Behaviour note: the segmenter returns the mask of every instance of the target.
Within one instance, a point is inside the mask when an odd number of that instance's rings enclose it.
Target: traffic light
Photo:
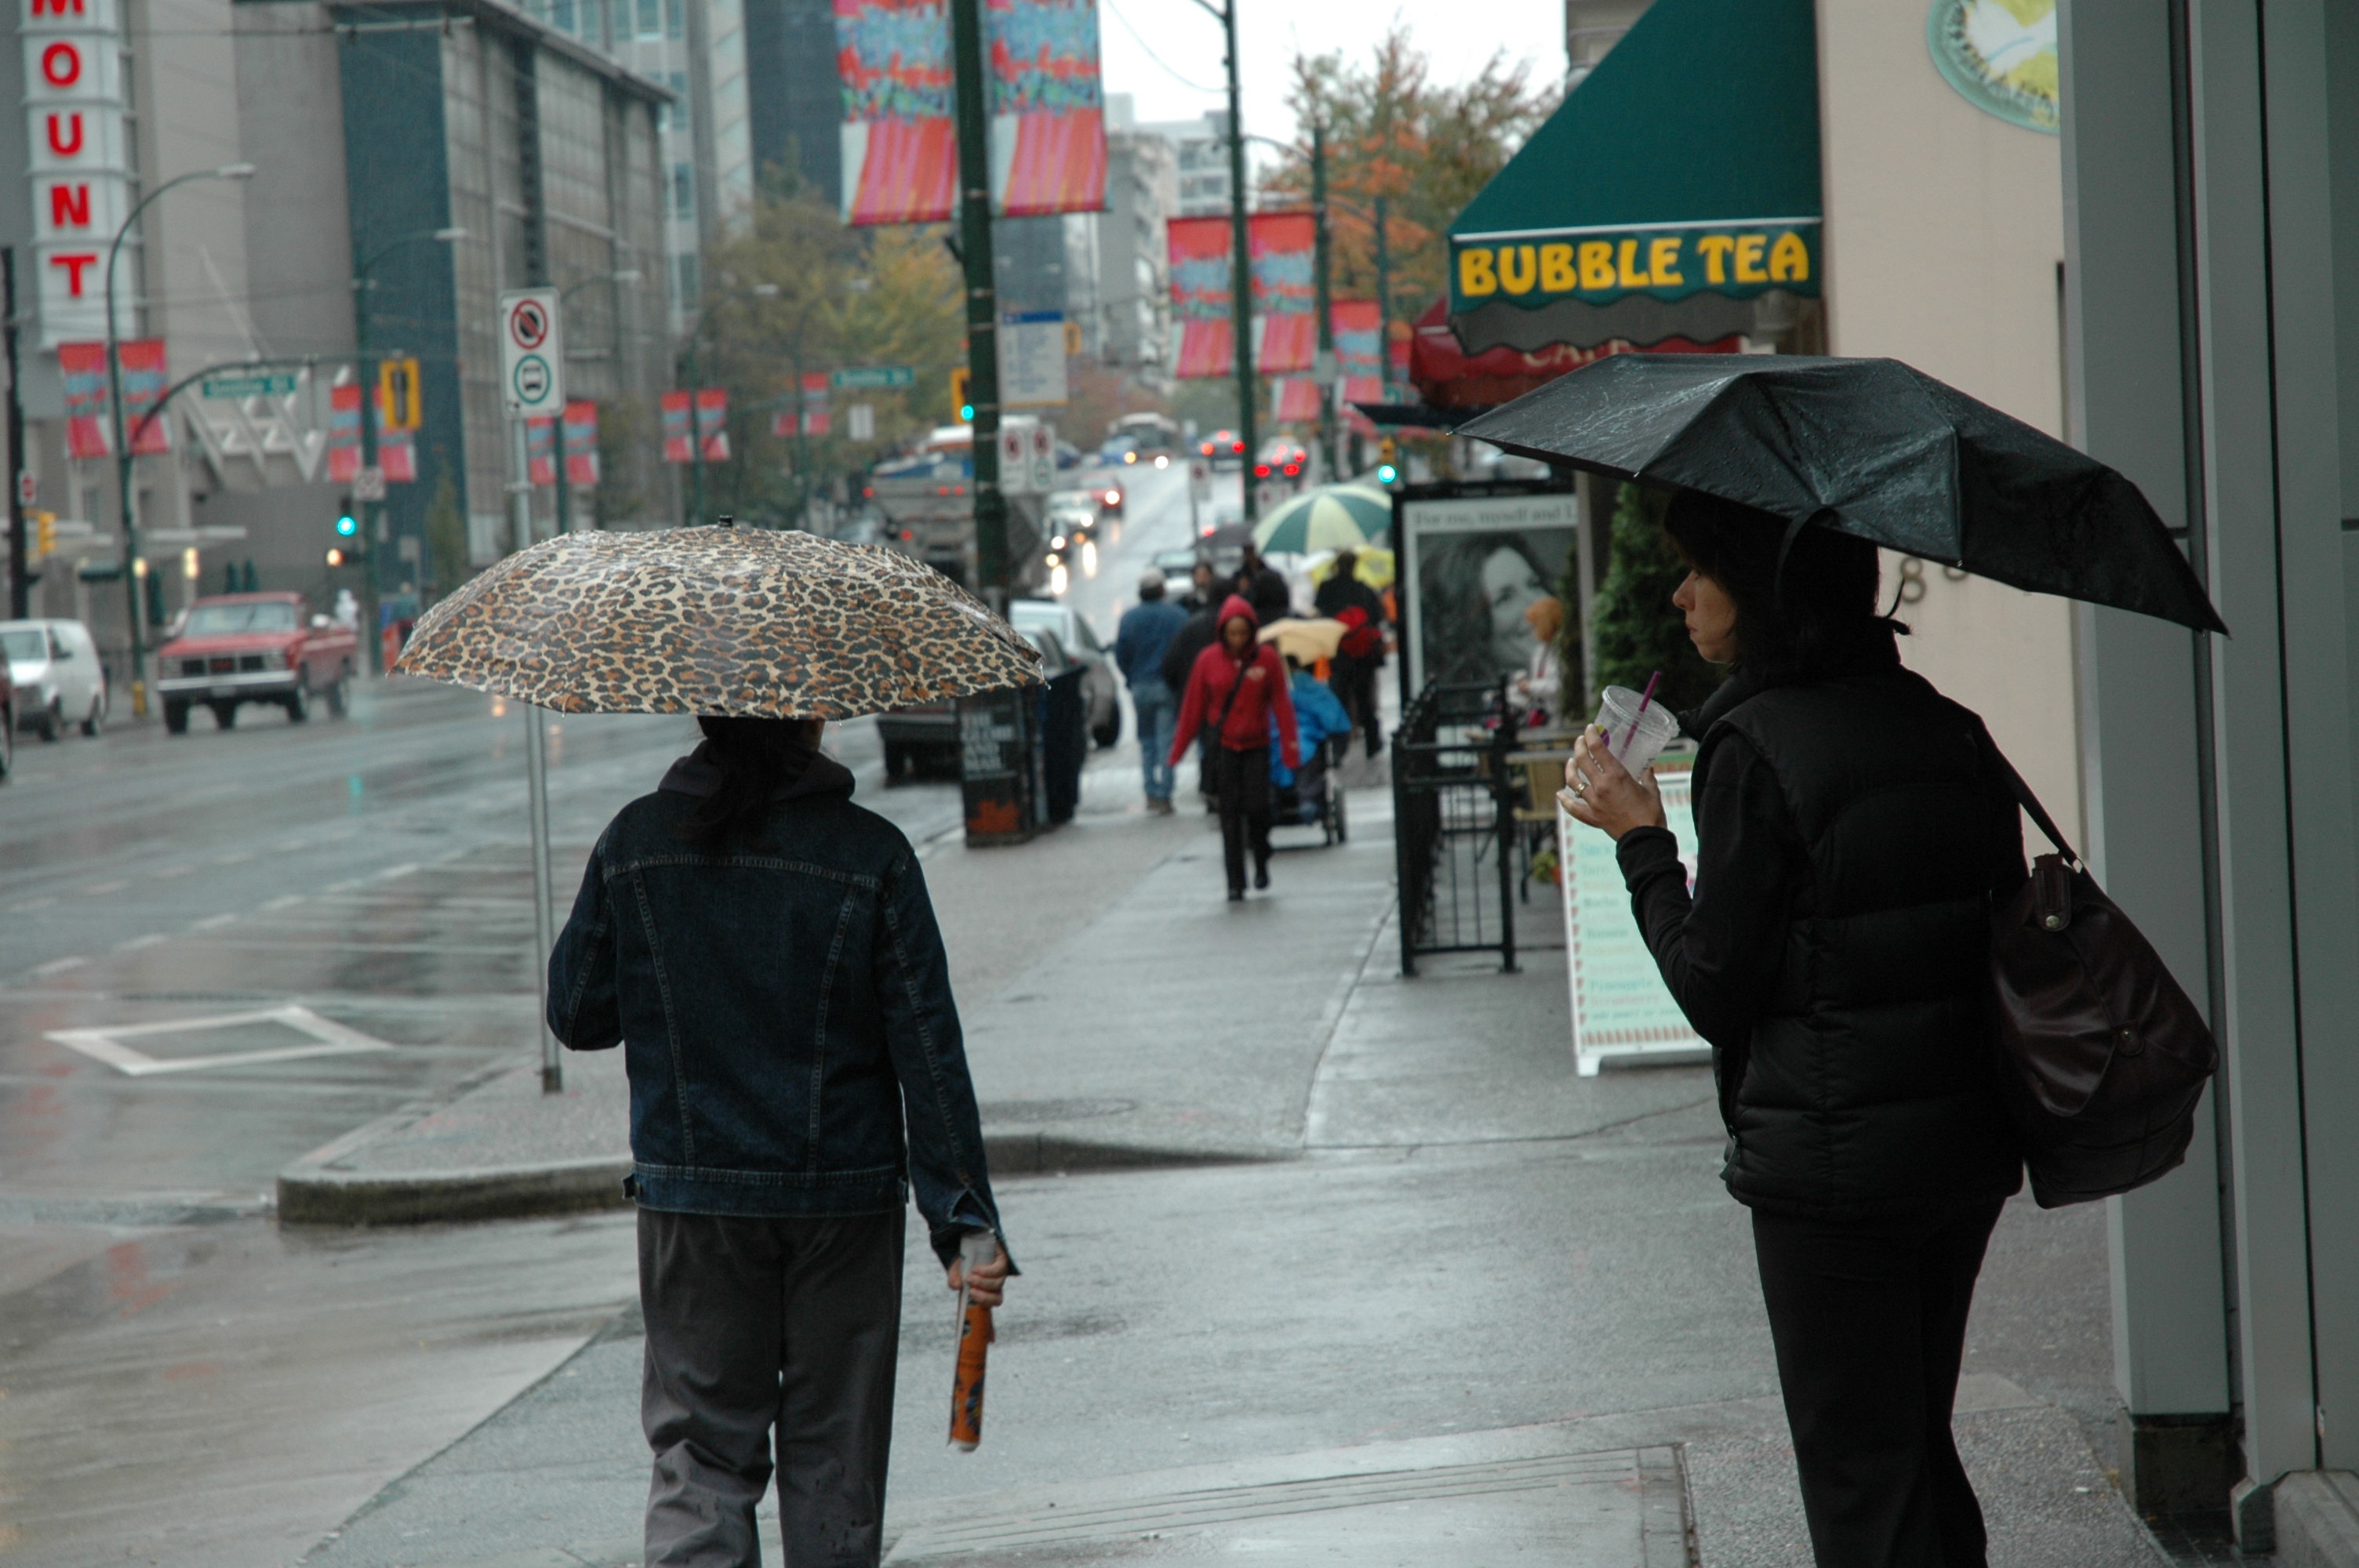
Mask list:
[[[334,525],[335,532],[339,536],[349,538],[355,536],[360,527],[351,497],[342,499]]]
[[[951,404],[957,419],[962,422],[972,423],[975,412],[969,398],[969,388],[971,370],[962,367],[951,371]]]
[[[45,559],[55,552],[56,517],[54,513],[44,511],[35,514],[36,534],[35,546],[32,553],[35,559]]]
[[[332,568],[339,568],[346,564],[348,559],[347,554],[343,549],[332,547],[325,554],[325,564]]]
[[[336,515],[333,522],[333,533],[339,539],[354,541],[351,546],[332,546],[327,550],[325,558],[327,566],[333,568],[353,564],[360,558],[361,549],[359,515],[352,497],[348,494],[340,498]]]
[[[1388,485],[1396,481],[1398,476],[1397,443],[1393,438],[1387,437],[1381,440],[1379,449],[1379,460],[1376,470],[1376,476],[1380,483]]]

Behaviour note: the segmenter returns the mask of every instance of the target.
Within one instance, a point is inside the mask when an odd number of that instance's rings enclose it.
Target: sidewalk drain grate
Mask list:
[[[1419,1469],[1351,1475],[1141,1498],[1127,1501],[915,1527],[898,1540],[889,1560],[897,1564],[919,1559],[1095,1540],[1165,1537],[1231,1523],[1285,1516],[1531,1491],[1590,1487],[1643,1494],[1649,1548],[1658,1533],[1668,1534],[1667,1553],[1647,1552],[1647,1563],[1685,1562],[1683,1489],[1675,1452],[1668,1447],[1557,1455]]]

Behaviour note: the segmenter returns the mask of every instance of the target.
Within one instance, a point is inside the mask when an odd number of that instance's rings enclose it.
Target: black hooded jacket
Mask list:
[[[1689,723],[1702,740],[1691,783],[1698,845],[1692,897],[1672,833],[1648,827],[1625,833],[1617,852],[1640,926],[1674,998],[1713,1050],[1722,1110],[1730,1136],[1723,1180],[1744,1204],[1828,1220],[1919,1213],[2011,1194],[2020,1185],[2019,1158],[1999,1099],[1987,951],[1991,904],[2026,877],[2016,802],[1984,761],[1982,721],[1897,665],[1778,684],[1732,677]]]

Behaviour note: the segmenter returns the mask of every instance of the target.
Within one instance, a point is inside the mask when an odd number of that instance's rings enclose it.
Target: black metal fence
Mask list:
[[[1498,951],[1505,973],[1516,969],[1514,913],[1515,783],[1506,762],[1517,734],[1504,681],[1494,685],[1429,685],[1407,706],[1391,744],[1402,973],[1414,976],[1420,955]]]

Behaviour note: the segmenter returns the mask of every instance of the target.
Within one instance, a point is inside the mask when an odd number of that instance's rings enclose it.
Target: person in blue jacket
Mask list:
[[[1166,575],[1151,567],[1139,579],[1139,602],[1122,616],[1117,630],[1114,656],[1129,687],[1135,708],[1147,807],[1149,814],[1172,814],[1173,769],[1167,756],[1180,701],[1162,671],[1166,653],[1189,618],[1187,611],[1166,599]]]

